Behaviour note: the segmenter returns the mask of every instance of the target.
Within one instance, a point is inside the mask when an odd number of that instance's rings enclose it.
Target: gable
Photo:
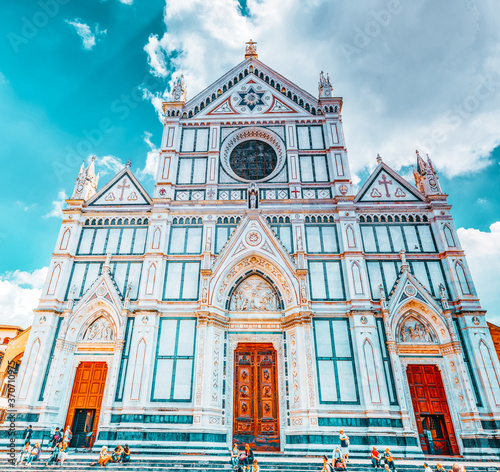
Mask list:
[[[287,116],[293,115],[302,116],[310,116],[311,114],[292,100],[287,97],[253,74],[250,74],[236,84],[229,90],[222,94],[218,98],[196,115],[196,118],[211,117],[244,117],[260,115]]]
[[[148,195],[140,184],[127,167],[118,174],[107,184],[88,202],[88,206],[141,205],[149,205],[151,201]]]
[[[424,200],[421,194],[400,176],[386,165],[382,163],[375,170],[361,189],[355,199],[358,202],[415,202]]]

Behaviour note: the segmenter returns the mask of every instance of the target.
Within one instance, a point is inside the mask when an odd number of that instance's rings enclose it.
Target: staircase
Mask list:
[[[232,472],[229,456],[225,458],[210,456],[180,455],[158,456],[132,455],[132,461],[126,465],[110,463],[106,466],[106,470],[119,471],[169,472]],[[256,454],[261,472],[320,472],[322,468],[322,457],[296,457],[269,453],[267,454]],[[41,456],[41,460],[34,463],[30,466],[14,466],[8,462],[5,453],[0,456],[0,471],[52,470],[52,469],[65,472],[90,471],[104,469],[98,466],[91,468],[90,463],[98,458],[98,452],[91,454],[70,454],[63,467],[56,465],[47,468],[43,465],[51,453],[45,451]],[[454,462],[459,462],[464,465],[466,472],[499,472],[500,462],[484,461],[468,461],[458,458],[434,458],[426,460],[433,469],[437,461],[442,463],[446,470],[450,470]],[[423,459],[413,461],[395,458],[397,472],[423,472]],[[357,459],[348,464],[348,472],[375,472],[368,459]],[[377,472],[383,472],[382,468]]]

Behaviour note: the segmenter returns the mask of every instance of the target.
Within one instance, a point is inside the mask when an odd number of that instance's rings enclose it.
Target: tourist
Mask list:
[[[112,462],[117,463],[115,462],[120,462],[120,461],[122,457],[123,447],[122,449],[121,445],[117,445],[114,450],[112,454]]]
[[[70,428],[69,425],[67,425],[63,436],[63,442],[69,444],[73,436]]]
[[[385,464],[391,469],[394,471],[396,470],[394,460],[390,451],[389,448],[387,448],[385,449],[384,458]]]
[[[126,463],[130,461],[130,450],[128,444],[125,444],[123,449],[122,456],[122,463]]]
[[[93,462],[89,465],[91,466],[95,466],[98,464],[104,467],[111,460],[111,456],[108,454],[106,446],[102,446],[98,461],[97,462]]]
[[[19,456],[15,464],[17,465],[23,463],[23,461],[27,460],[30,454],[31,450],[30,442],[28,441],[20,452]]]
[[[332,469],[331,465],[328,462],[328,457],[325,455],[323,455],[323,467],[321,471],[322,472],[333,472]]]
[[[332,462],[334,468],[338,471],[345,470],[347,469],[345,460],[338,446],[337,445],[333,453]]]
[[[28,428],[26,428],[23,434],[23,438],[25,442],[24,444],[26,445],[29,441],[30,443],[33,433],[32,425],[29,425]]]
[[[370,457],[372,465],[372,467],[377,468],[378,468],[382,465],[380,464],[381,460],[380,454],[377,450],[375,446],[373,446]]]
[[[340,435],[341,449],[342,454],[343,458],[346,463],[349,462],[349,437],[345,434],[343,430],[340,430],[339,435]]]
[[[231,451],[231,459],[232,467],[235,468],[236,468],[239,462],[239,450],[236,443],[233,444],[233,448]]]
[[[427,462],[424,462],[424,472],[432,472],[432,470],[429,466]]]
[[[58,457],[57,459],[61,466],[63,465],[69,454],[67,453],[68,444],[67,442],[61,441],[59,444],[59,452]]]
[[[254,459],[252,472],[259,472],[260,470],[260,468],[259,468],[257,459]]]
[[[56,428],[51,441],[52,445],[53,450],[56,446],[61,440],[62,439],[61,434],[59,427]]]
[[[34,446],[31,450],[29,455],[26,461],[28,465],[31,465],[33,461],[35,461],[39,459],[40,454],[41,450],[39,441],[37,441]]]
[[[58,461],[59,457],[59,455],[62,445],[61,443],[57,443],[54,447],[51,455],[48,460],[48,461],[45,462],[45,466],[51,465],[53,463]]]
[[[243,465],[247,466],[246,467],[246,472],[250,472],[250,467],[253,463],[255,459],[253,451],[251,449],[249,444],[245,444],[245,457]]]
[[[437,463],[436,466],[436,472],[446,472],[445,468],[439,463]]]

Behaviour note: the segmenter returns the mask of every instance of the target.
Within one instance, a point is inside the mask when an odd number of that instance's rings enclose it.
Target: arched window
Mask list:
[[[370,399],[372,403],[380,403],[381,401],[380,390],[378,381],[377,370],[374,357],[374,352],[373,347],[367,337],[364,342],[363,349],[365,359],[366,373],[366,378],[368,382],[370,394]]]
[[[133,371],[131,391],[130,398],[132,400],[139,400],[140,398],[144,365],[145,357],[146,343],[143,337],[139,342],[137,347]]]
[[[153,263],[149,266],[147,279],[146,290],[146,295],[152,295],[154,290],[155,281],[156,275],[156,265]]]
[[[52,272],[50,280],[48,289],[47,290],[47,295],[54,295],[58,281],[61,270],[60,264],[59,264],[54,267],[54,268]]]
[[[448,247],[455,247],[456,245],[453,235],[453,234],[449,226],[447,225],[445,225],[443,229],[446,240]]]
[[[363,287],[361,273],[360,267],[358,263],[357,262],[353,262],[351,267],[352,273],[353,282],[355,294],[363,294]]]
[[[349,225],[346,230],[346,234],[347,242],[349,248],[355,248],[356,246],[356,242],[355,235],[353,229],[351,225]]]
[[[67,228],[63,234],[60,245],[60,250],[66,250],[67,248],[71,232],[69,228]]]
[[[470,285],[468,281],[465,269],[463,265],[460,261],[457,261],[455,265],[455,269],[460,286],[461,290],[464,295],[471,295],[471,290]]]
[[[152,245],[152,249],[159,249],[160,244],[161,230],[159,227],[157,227],[153,235]]]
[[[484,379],[485,387],[490,390],[493,396],[496,406],[499,406],[500,402],[500,384],[497,371],[496,371],[489,347],[487,345],[483,339],[479,344],[479,350],[484,369]]]

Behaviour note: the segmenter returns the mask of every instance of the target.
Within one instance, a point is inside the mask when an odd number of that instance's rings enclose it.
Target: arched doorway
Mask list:
[[[272,344],[262,343],[240,343],[234,353],[234,385],[233,440],[238,444],[250,444],[253,449],[260,450],[280,450],[279,419],[279,413],[277,383],[277,354]]]

